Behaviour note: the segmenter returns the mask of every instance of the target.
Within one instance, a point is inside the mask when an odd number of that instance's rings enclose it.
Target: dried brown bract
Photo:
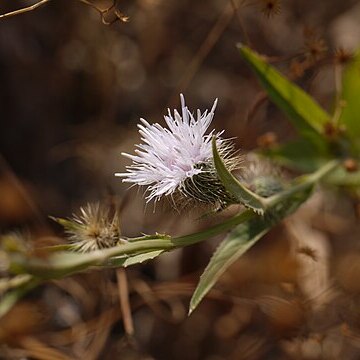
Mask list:
[[[322,59],[325,55],[328,49],[328,48],[325,42],[322,38],[309,38],[311,39],[306,39],[305,44],[305,54],[308,60],[312,61],[316,61]]]
[[[281,11],[281,1],[279,0],[260,0],[260,7],[261,11],[266,17],[270,18],[274,16],[279,14]]]
[[[290,64],[290,69],[289,67],[290,73],[290,75],[293,80],[301,78],[304,74],[306,70],[307,66],[306,62],[303,62],[297,59],[293,59]]]
[[[358,170],[359,168],[358,162],[354,159],[352,158],[348,158],[344,160],[343,165],[346,171],[349,172],[354,172]]]
[[[340,64],[345,64],[349,62],[354,59],[354,54],[350,51],[343,48],[338,48],[337,50],[336,48],[334,55],[335,63]]]
[[[278,143],[277,135],[273,132],[268,132],[258,137],[256,140],[258,146],[263,149],[267,149],[277,145]]]
[[[299,251],[297,252],[304,255],[310,258],[314,261],[317,261],[318,259],[318,257],[316,251],[312,248],[308,246],[302,246],[304,247],[300,247],[297,251]]]

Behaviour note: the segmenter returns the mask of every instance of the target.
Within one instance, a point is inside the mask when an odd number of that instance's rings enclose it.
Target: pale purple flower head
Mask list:
[[[146,198],[148,202],[152,200],[156,201],[165,196],[171,196],[179,192],[188,197],[203,201],[207,198],[201,196],[206,189],[201,187],[206,185],[203,180],[219,183],[213,163],[211,139],[215,135],[218,139],[219,150],[226,159],[232,147],[228,141],[220,139],[221,132],[215,134],[213,130],[206,134],[213,118],[217,102],[216,98],[210,112],[197,110],[196,119],[187,107],[183,96],[181,93],[181,115],[176,109],[173,116],[168,109],[168,115],[164,117],[168,128],[163,127],[157,123],[150,124],[142,118],[139,126],[142,144],[136,146],[135,155],[121,153],[132,160],[132,164],[126,167],[127,172],[114,174],[123,178],[123,182],[146,186],[148,194]]]

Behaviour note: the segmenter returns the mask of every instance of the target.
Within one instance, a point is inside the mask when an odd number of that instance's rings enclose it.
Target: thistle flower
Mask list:
[[[99,204],[87,204],[87,206],[80,208],[81,215],[73,215],[73,218],[69,220],[55,219],[64,226],[70,242],[73,244],[73,249],[80,252],[87,252],[112,247],[117,245],[120,241],[120,233],[118,221],[118,216],[117,212],[111,217],[109,209],[104,207]]]
[[[224,206],[233,200],[231,196],[226,190],[219,179],[213,162],[211,141],[213,136],[216,136],[220,154],[229,170],[233,170],[239,167],[239,157],[235,154],[233,144],[228,140],[221,139],[222,132],[217,133],[213,130],[206,134],[213,118],[217,102],[216,98],[210,112],[206,111],[202,113],[198,109],[196,118],[187,108],[183,95],[180,95],[182,111],[180,116],[179,111],[175,110],[173,116],[168,109],[168,115],[164,117],[168,128],[165,128],[157,123],[151,125],[143,118],[138,126],[143,143],[136,146],[135,155],[121,153],[132,160],[132,164],[126,167],[127,172],[114,174],[123,178],[123,182],[131,183],[135,185],[146,186],[147,194],[146,198],[147,202],[160,200],[161,198],[170,196],[176,202],[179,198],[191,201],[195,200],[199,202]]]

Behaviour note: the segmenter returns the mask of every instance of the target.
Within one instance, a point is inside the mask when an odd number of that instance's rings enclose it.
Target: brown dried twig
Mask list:
[[[106,25],[110,25],[119,20],[123,22],[126,22],[130,19],[125,15],[118,9],[116,7],[116,0],[113,0],[112,4],[108,7],[104,9],[99,8],[94,4],[87,0],[77,0],[89,6],[98,11],[101,17],[102,23]],[[0,14],[0,19],[14,16],[19,15],[35,10],[49,2],[51,0],[40,0],[40,1],[32,5],[14,11],[8,12],[4,14]],[[107,17],[111,12],[113,15],[113,19],[109,21]]]
[[[130,305],[129,300],[129,295],[128,284],[125,270],[124,268],[120,268],[116,270],[119,297],[122,316],[125,331],[128,336],[134,336],[134,328]]]
[[[8,17],[10,17],[22,14],[27,12],[32,11],[44,5],[51,0],[40,0],[40,1],[32,5],[13,11],[3,14],[0,15],[0,19]]]
[[[187,70],[183,76],[180,80],[176,90],[171,98],[169,102],[171,104],[175,102],[175,97],[177,98],[179,93],[184,92],[196,74],[201,65],[216,44],[230,22],[234,15],[233,5],[230,2],[224,7],[223,11],[218,18],[216,22],[209,32],[206,38],[201,45],[187,68]]]
[[[236,0],[230,0],[233,8],[234,13],[238,22],[241,32],[243,33],[246,45],[250,46],[251,47],[252,45],[247,31],[242,18],[239,11],[239,6]]]
[[[104,9],[101,9],[92,3],[87,0],[77,0],[91,7],[97,11],[98,11],[101,17],[102,23],[106,25],[110,25],[119,20],[123,22],[127,22],[129,21],[129,17],[125,16],[120,10],[116,9],[116,0],[113,0],[113,4],[108,7]],[[107,15],[112,12],[113,12],[114,16],[113,20],[109,21],[106,19]]]

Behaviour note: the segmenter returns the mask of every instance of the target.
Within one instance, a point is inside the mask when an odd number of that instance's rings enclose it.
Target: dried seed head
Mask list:
[[[110,210],[97,204],[88,204],[84,207],[80,207],[80,215],[74,215],[72,219],[63,223],[69,238],[69,240],[73,245],[74,250],[82,252],[87,252],[112,247],[117,245],[120,240],[119,218],[117,212],[112,216],[110,216]]]
[[[303,62],[297,59],[293,59],[290,64],[290,72],[292,80],[295,80],[301,78],[304,74],[306,70],[307,66],[306,62]]]
[[[324,134],[328,139],[332,140],[337,139],[342,130],[341,129],[340,127],[336,126],[333,122],[329,121],[324,124]]]
[[[324,39],[319,35],[318,31],[311,27],[304,27],[304,33],[305,41],[304,39],[305,53],[306,59],[311,63],[318,60],[322,59],[326,54],[328,48]]]
[[[283,177],[279,169],[273,165],[270,161],[266,160],[255,154],[251,153],[247,155],[246,165],[244,168],[243,174],[241,174],[241,178],[250,189],[259,195],[264,197],[268,197],[273,195],[279,192],[284,189],[284,186],[282,177]]]

